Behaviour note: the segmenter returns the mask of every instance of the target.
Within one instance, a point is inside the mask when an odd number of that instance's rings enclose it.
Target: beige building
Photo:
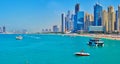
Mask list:
[[[94,17],[91,13],[90,15],[90,21],[93,22],[94,21]]]
[[[120,32],[120,4],[118,7],[118,26],[117,27],[119,28],[116,30]]]
[[[88,27],[90,23],[89,22],[88,15],[90,14],[86,13],[85,12],[85,16],[84,21],[85,19],[84,26],[84,30],[87,32]]]
[[[85,20],[84,25],[85,23],[84,28],[84,30],[88,32],[88,27],[92,25],[94,18],[92,14],[85,13]]]
[[[109,6],[108,9],[108,32],[110,32],[111,33],[115,31],[114,29],[115,27],[115,14],[113,6]]]
[[[106,10],[103,10],[102,15],[102,24],[105,29],[105,32],[108,32],[108,14]]]

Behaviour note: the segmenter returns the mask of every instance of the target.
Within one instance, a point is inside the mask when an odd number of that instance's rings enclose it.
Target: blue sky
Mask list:
[[[98,0],[0,0],[0,26],[6,26],[7,30],[17,30],[26,29],[33,32],[40,31],[41,31],[42,28],[52,28],[52,25],[56,25],[56,24],[60,26],[61,18],[61,14],[62,12],[67,13],[68,10],[74,11],[74,7],[76,3],[80,3],[80,11],[84,11],[89,13],[93,13],[93,7],[94,5]],[[99,0],[101,4],[102,4],[103,8],[107,10],[107,7],[111,5],[114,6],[114,7],[116,11],[119,4],[120,4],[120,0]]]

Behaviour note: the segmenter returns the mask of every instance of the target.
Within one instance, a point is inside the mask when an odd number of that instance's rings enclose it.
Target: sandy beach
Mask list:
[[[108,34],[110,35],[106,34],[81,34],[78,36],[84,36],[91,37],[95,37],[102,38],[115,40],[120,40],[120,35],[114,34]]]
[[[91,37],[95,37],[108,39],[116,40],[120,40],[120,35],[114,34],[77,34],[73,33],[75,34],[66,34],[64,35],[75,36],[80,36]]]

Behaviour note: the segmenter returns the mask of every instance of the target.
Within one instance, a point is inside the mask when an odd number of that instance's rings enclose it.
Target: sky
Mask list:
[[[59,25],[60,28],[61,20],[61,13],[67,13],[68,10],[72,11],[73,12],[74,12],[74,8],[76,3],[79,3],[80,5],[80,11],[84,11],[89,13],[92,14],[93,14],[94,9],[93,8],[95,7],[93,7],[98,1],[98,0],[4,0],[0,0],[0,27],[5,26],[6,26],[7,31],[19,30],[26,29],[31,32],[39,32],[43,29],[49,28],[47,29],[52,29],[52,26],[55,25]],[[119,4],[120,4],[120,0],[99,0],[99,1],[99,2],[103,7],[103,9],[107,10],[107,7],[111,5],[114,6],[114,7],[116,11]]]

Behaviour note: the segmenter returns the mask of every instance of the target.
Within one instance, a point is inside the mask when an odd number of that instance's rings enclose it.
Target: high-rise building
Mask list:
[[[109,33],[114,32],[115,19],[115,14],[113,6],[109,6],[108,9],[108,25],[109,29],[108,27],[108,32],[111,32]]]
[[[80,4],[78,2],[75,6],[75,12],[73,25],[73,32],[77,32],[78,28],[78,14],[80,10]]]
[[[84,29],[84,23],[85,19],[83,18],[85,18],[85,14],[84,11],[80,11],[79,13],[78,11],[77,18],[77,31],[85,30]]]
[[[85,17],[84,28],[85,31],[88,31],[88,27],[90,23],[89,18],[88,19],[89,14],[87,13],[85,13]]]
[[[77,32],[77,15],[75,13],[74,17],[74,21],[73,26],[74,24],[73,32]]]
[[[104,28],[104,32],[108,32],[108,14],[106,10],[103,10],[102,15],[102,23],[103,21],[102,25]]]
[[[59,32],[59,29],[57,25],[54,25],[53,28],[53,32]]]
[[[26,34],[28,33],[27,29],[23,29],[21,33]]]
[[[0,33],[2,33],[2,30],[0,26]]]
[[[88,28],[90,25],[91,27],[93,22],[94,18],[93,20],[93,15],[91,14],[86,13],[85,16],[84,29],[87,33],[88,32]]]
[[[74,14],[72,12],[71,17],[71,30],[73,33],[74,27]]]
[[[7,32],[6,31],[6,27],[4,25],[3,27],[3,33]]]
[[[118,30],[120,33],[120,4],[118,7],[118,25],[119,23],[118,27],[119,29]]]
[[[118,16],[118,10],[116,10],[116,15],[115,13],[116,18],[115,23],[115,29],[118,33],[119,29],[119,25]]]
[[[61,18],[62,23],[61,26],[61,32],[64,33],[65,31],[65,17],[64,13],[62,13]]]
[[[67,23],[67,30],[68,32],[71,31],[71,23],[70,25],[71,21],[71,14],[69,10],[66,17],[67,17],[67,21],[66,19]]]
[[[94,7],[94,26],[102,26],[102,6],[100,4],[96,3]]]
[[[65,18],[65,28],[66,30],[64,31],[68,32],[72,32],[73,30],[73,17],[71,13],[70,12],[69,10]]]
[[[48,32],[48,29],[45,29],[45,32]]]
[[[47,30],[50,32],[51,32],[51,29]]]
[[[65,32],[67,32],[67,17],[65,17]]]
[[[94,18],[92,14],[89,15],[90,25],[93,25]]]
[[[80,8],[80,4],[78,2],[75,6],[75,14],[77,14],[79,12]]]
[[[42,28],[42,32],[45,32],[44,28],[43,30]]]

